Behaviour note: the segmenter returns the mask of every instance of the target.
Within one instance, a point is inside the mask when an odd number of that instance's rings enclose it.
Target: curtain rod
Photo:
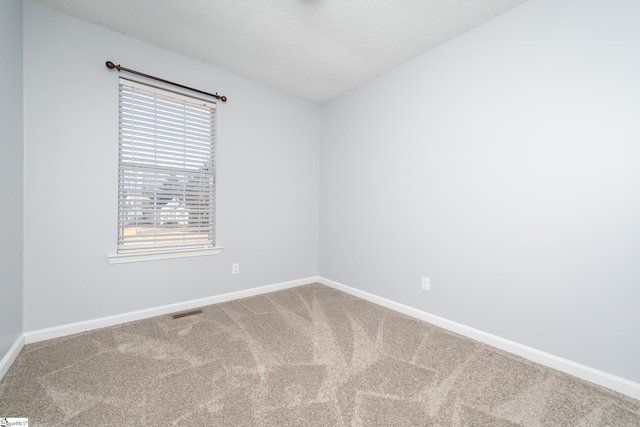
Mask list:
[[[155,80],[172,85],[185,89],[211,96],[224,102],[228,101],[226,96],[217,95],[217,92],[214,94],[206,92],[173,82],[160,78],[143,73],[120,66],[119,64],[117,65],[110,61],[107,61],[105,64],[107,68],[112,69],[117,69],[118,71],[122,71],[127,72],[141,76]]]

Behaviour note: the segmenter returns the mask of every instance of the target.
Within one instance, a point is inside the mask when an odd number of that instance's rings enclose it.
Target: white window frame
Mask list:
[[[220,254],[223,248],[215,246],[215,190],[216,186],[215,159],[216,139],[215,135],[216,103],[131,80],[119,78],[119,119],[118,192],[118,226],[117,253],[107,257],[110,264]],[[161,105],[169,103],[169,108],[178,107],[185,111],[175,110],[179,124],[185,124],[181,120],[189,115],[188,110],[194,108],[200,112],[210,114],[198,132],[203,131],[204,137],[195,136],[196,142],[188,135],[193,133],[185,126],[179,130],[174,122],[163,128],[162,114],[168,114]]]

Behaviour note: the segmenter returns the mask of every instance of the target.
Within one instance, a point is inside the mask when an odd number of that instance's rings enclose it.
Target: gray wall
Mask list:
[[[2,224],[2,238],[0,244],[0,357],[1,360],[22,333],[23,319],[23,163],[23,109],[22,86],[23,72],[22,59],[22,0],[17,0],[0,1],[0,57],[2,57],[2,71],[0,81],[0,92],[2,96],[0,103],[0,131],[2,135],[0,145],[0,199],[4,205],[0,212],[0,224]]]
[[[25,332],[272,284],[317,275],[318,247],[319,137],[320,115],[318,106],[93,25],[27,1],[24,5],[25,198],[24,205],[25,236],[24,273]],[[217,91],[230,99],[218,108],[217,243],[225,248],[222,255],[116,265],[108,264],[106,255],[116,252],[118,109],[118,73],[105,68],[106,60],[204,90]],[[231,276],[231,263],[240,262],[240,274]]]
[[[324,105],[321,150],[320,233],[320,275],[327,278],[640,383],[640,158],[640,1],[530,0],[503,15]],[[420,276],[431,277],[431,292],[420,291]]]

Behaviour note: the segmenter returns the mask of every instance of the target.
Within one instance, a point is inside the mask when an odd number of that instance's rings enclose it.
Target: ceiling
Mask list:
[[[80,19],[123,33],[134,38],[316,103],[321,104],[521,4],[524,0],[240,0],[33,0],[39,3]]]

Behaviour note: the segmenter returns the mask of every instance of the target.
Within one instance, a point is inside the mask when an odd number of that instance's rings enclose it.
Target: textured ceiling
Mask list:
[[[123,33],[140,40],[319,104],[323,103],[520,4],[526,0],[215,0],[33,0],[64,13]]]

